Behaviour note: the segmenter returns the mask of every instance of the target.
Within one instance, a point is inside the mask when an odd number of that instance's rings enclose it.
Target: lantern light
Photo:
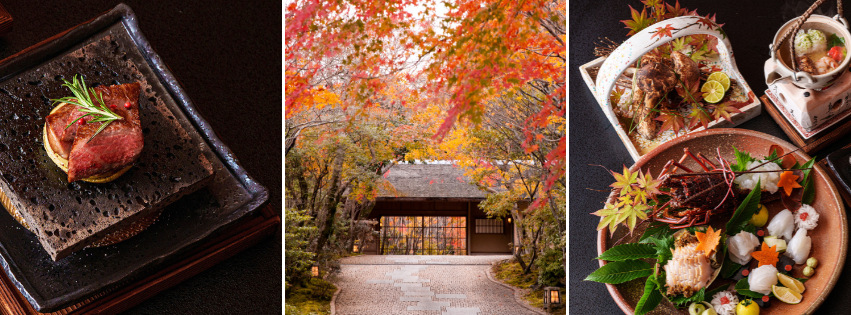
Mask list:
[[[354,253],[359,253],[359,240],[355,240],[354,243],[352,251]]]
[[[512,222],[512,218],[508,217],[510,218],[507,218],[507,221],[510,225]]]
[[[311,273],[312,277],[319,277],[319,268],[317,264],[314,264],[311,269]]]
[[[548,311],[552,311],[553,308],[558,306],[561,304],[560,291],[559,287],[544,287],[544,303],[545,307]]]

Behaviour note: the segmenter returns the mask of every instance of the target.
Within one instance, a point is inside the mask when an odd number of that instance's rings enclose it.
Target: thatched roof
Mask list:
[[[379,195],[380,199],[397,198],[414,198],[437,199],[457,198],[468,199],[482,199],[486,198],[486,193],[478,189],[475,185],[471,184],[471,180],[465,176],[463,169],[454,165],[444,164],[399,164],[393,166],[385,178],[397,191],[394,193],[382,190]]]

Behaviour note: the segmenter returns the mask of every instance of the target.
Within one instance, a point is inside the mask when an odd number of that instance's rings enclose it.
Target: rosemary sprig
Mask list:
[[[95,134],[86,142],[90,141],[103,130],[113,121],[124,119],[121,116],[111,111],[103,102],[102,94],[96,93],[94,89],[87,87],[83,79],[78,79],[78,75],[75,75],[72,82],[62,79],[65,83],[62,85],[69,88],[75,97],[65,97],[58,99],[52,99],[53,104],[60,103],[66,103],[80,106],[78,110],[87,114],[76,119],[66,126],[66,129],[78,121],[88,116],[94,117],[88,123],[99,122],[103,122]],[[93,101],[91,95],[95,96]]]

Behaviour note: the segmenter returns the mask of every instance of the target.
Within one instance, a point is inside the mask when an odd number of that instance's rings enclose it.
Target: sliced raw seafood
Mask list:
[[[772,286],[777,284],[778,280],[776,267],[772,265],[764,265],[757,268],[753,269],[748,277],[749,290],[767,295],[771,293]]]
[[[681,233],[677,238],[675,242],[675,248],[673,251],[673,258],[665,265],[667,290],[667,295],[677,295],[681,294],[686,297],[690,297],[696,292],[705,287],[713,275],[714,270],[704,252],[695,249],[699,243],[698,239],[690,233]]]
[[[730,259],[734,262],[741,265],[745,265],[752,259],[751,254],[760,243],[757,237],[753,234],[745,231],[742,231],[728,239],[728,250]]]
[[[809,255],[811,248],[812,243],[811,239],[807,234],[807,229],[798,229],[794,236],[788,243],[785,255],[793,259],[796,264],[801,264],[805,263]]]
[[[784,238],[786,240],[790,240],[793,236],[795,225],[793,214],[787,208],[774,216],[771,220],[767,227],[767,230],[770,235]]]

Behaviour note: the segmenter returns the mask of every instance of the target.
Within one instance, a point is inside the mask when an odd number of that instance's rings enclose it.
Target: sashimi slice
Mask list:
[[[786,240],[790,240],[793,236],[795,226],[793,214],[787,208],[774,216],[771,220],[767,227],[768,235],[774,236],[781,237]]]
[[[807,234],[807,229],[798,229],[793,238],[788,243],[786,251],[784,255],[794,260],[796,264],[801,264],[805,263],[809,255],[811,248],[812,243],[811,239]]]

